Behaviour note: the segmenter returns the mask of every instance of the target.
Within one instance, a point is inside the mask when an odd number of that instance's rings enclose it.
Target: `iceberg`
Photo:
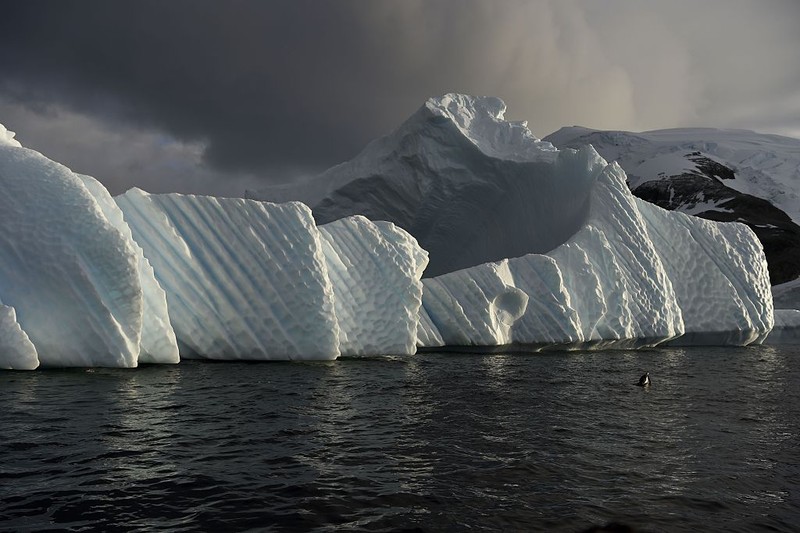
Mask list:
[[[156,280],[153,269],[148,260],[144,257],[142,249],[132,237],[131,231],[124,219],[122,211],[105,187],[92,177],[80,174],[76,174],[88,191],[92,194],[104,216],[122,235],[128,242],[135,255],[143,299],[141,341],[137,361],[145,363],[176,363],[180,360],[176,338],[168,315],[165,292]]]
[[[422,273],[428,262],[427,254],[408,233],[387,222],[372,222],[361,215],[342,219],[319,227],[325,261],[334,292],[335,314],[340,326],[339,349],[343,355],[410,354],[416,353],[417,330],[422,299]]]
[[[143,297],[134,255],[129,241],[106,219],[94,198],[77,176],[65,167],[46,158],[37,152],[8,141],[0,145],[0,256],[0,297],[5,305],[14,308],[17,322],[34,346],[41,366],[136,366],[140,348],[143,314]],[[4,323],[12,318],[7,311]]]
[[[421,274],[427,264],[427,254],[408,233],[389,223],[374,223],[363,217],[350,217],[317,228],[308,207],[294,201],[280,205],[246,200],[179,195],[151,195],[136,188],[114,199],[95,178],[75,173],[34,151],[24,148],[3,128],[0,146],[0,309],[0,368],[21,369],[60,366],[136,367],[139,363],[177,363],[181,358],[242,359],[332,359],[342,355],[415,353],[422,294]]]
[[[582,226],[588,212],[594,174],[602,169],[601,160],[583,156],[562,158],[553,146],[534,137],[523,122],[504,121],[505,104],[500,99],[452,94],[429,100],[394,132],[371,143],[353,160],[334,167],[317,176],[290,185],[246,192],[248,198],[279,202],[297,200],[311,206],[317,223],[324,224],[347,216],[364,215],[369,219],[390,221],[411,233],[431,256],[425,274],[429,277],[488,262],[535,252],[544,253],[562,243]],[[579,167],[596,162],[590,169]]]
[[[333,290],[324,274],[324,259],[315,225],[309,210],[299,203],[271,204],[234,199],[171,194],[153,195],[133,188],[116,199],[134,238],[152,265],[157,279],[166,292],[170,319],[179,343],[181,356],[186,358],[247,359],[289,358],[303,356],[316,359],[332,359],[338,356],[338,332],[334,311]]]
[[[140,363],[176,363],[182,358],[257,360],[332,359],[345,355],[409,354],[445,346],[525,350],[655,346],[663,343],[745,345],[764,342],[800,342],[798,311],[774,311],[764,250],[752,230],[742,224],[714,222],[663,209],[631,195],[623,168],[602,158],[591,146],[560,150],[534,137],[524,122],[507,122],[501,99],[453,94],[431,99],[394,132],[369,144],[356,158],[294,185],[249,192],[247,199],[149,193],[135,188],[115,198],[97,180],[74,172],[21,145],[0,126],[0,368],[23,369],[51,366],[136,366]]]
[[[3,305],[0,301],[0,368],[14,370],[34,370],[40,365],[36,349],[25,332],[21,328],[17,321],[15,308]]]
[[[676,210],[710,220],[742,222],[749,226],[762,242],[769,266],[772,285],[784,284],[800,277],[800,157],[800,139],[743,130],[726,130],[707,128],[693,128],[654,130],[645,132],[603,131],[574,126],[562,128],[544,138],[560,148],[578,148],[590,143],[607,161],[615,160],[626,170],[628,186],[636,196],[670,210]]]
[[[309,208],[298,201],[276,204],[249,200],[172,194],[153,195],[134,188],[116,199],[134,239],[141,247],[166,295],[169,317],[183,358],[234,359],[334,359],[338,356],[389,353],[406,354],[415,352],[417,319],[422,291],[420,277],[428,258],[410,235],[391,224],[376,224],[362,217],[348,218],[317,228]]]
[[[253,198],[306,201],[320,223],[355,214],[393,222],[410,232],[430,254],[417,339],[419,347],[523,345],[527,349],[550,347],[652,346],[665,342],[700,344],[746,344],[763,342],[774,321],[764,250],[751,230],[742,225],[716,223],[666,211],[632,196],[626,185],[626,173],[615,163],[610,164],[590,146],[560,150],[534,137],[525,123],[504,121],[505,105],[499,98],[450,94],[429,100],[397,130],[369,144],[358,156],[302,183],[247,192]]]
[[[588,224],[565,243],[546,255],[533,254],[478,266],[424,280],[423,306],[445,344],[476,346],[523,345],[526,349],[654,346],[667,341],[680,344],[724,344],[743,345],[762,342],[771,328],[772,310],[766,266],[759,244],[750,230],[743,225],[715,223],[664,210],[630,196],[620,168],[611,164],[598,178]],[[439,343],[420,339],[420,346],[435,346]]]

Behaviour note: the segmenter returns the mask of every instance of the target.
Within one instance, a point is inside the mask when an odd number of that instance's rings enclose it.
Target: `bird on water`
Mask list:
[[[649,376],[649,372],[647,372],[643,375],[642,375],[637,384],[639,386],[645,387],[650,385],[651,383]]]

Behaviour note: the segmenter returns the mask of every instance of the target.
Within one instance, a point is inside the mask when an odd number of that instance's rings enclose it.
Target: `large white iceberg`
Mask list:
[[[7,307],[13,307],[18,325],[35,348],[39,362],[44,366],[137,366],[141,345],[143,314],[143,295],[137,266],[131,244],[107,219],[82,179],[65,167],[46,158],[37,152],[22,147],[6,134],[4,142],[0,143],[0,284],[0,298]],[[8,323],[15,318],[6,308],[4,322]],[[17,345],[25,345],[24,338]]]
[[[417,315],[421,302],[421,274],[427,258],[411,236],[390,224],[375,224],[362,217],[342,220],[317,229],[309,208],[298,202],[275,204],[249,200],[168,194],[153,195],[135,188],[116,198],[135,241],[140,244],[166,294],[170,317],[183,357],[221,359],[333,359],[341,355],[415,352]]]
[[[714,223],[663,210],[633,197],[625,184],[625,174],[617,164],[609,164],[591,147],[560,150],[534,137],[524,122],[504,121],[505,104],[497,98],[449,94],[429,101],[394,132],[373,142],[355,158],[302,183],[247,193],[252,197],[268,199],[300,199],[312,205],[315,217],[322,222],[357,213],[395,223],[412,233],[430,254],[418,338],[419,346],[461,345],[594,346],[620,345],[649,346],[672,340],[695,344],[746,344],[762,341],[773,325],[773,312],[764,253],[753,232],[741,225]]]
[[[0,144],[0,368],[31,369],[40,366],[136,366],[140,363],[175,363],[181,356],[223,359],[331,359],[343,354],[415,353],[422,292],[421,274],[427,264],[427,255],[408,233],[389,223],[374,223],[362,217],[352,217],[317,228],[308,207],[296,202],[278,205],[245,200],[177,195],[151,195],[135,189],[115,199],[93,178],[75,173],[14,141],[13,135],[2,128]]]
[[[357,158],[301,183],[249,194],[281,203],[170,194],[152,195],[136,188],[114,199],[95,179],[75,173],[14,141],[13,134],[0,127],[0,367],[27,369],[39,366],[135,366],[141,362],[177,362],[180,357],[222,359],[333,359],[341,355],[412,354],[419,348],[451,346],[542,348],[639,347],[664,343],[745,345],[764,341],[775,320],[765,257],[753,232],[743,225],[716,223],[664,210],[631,196],[621,167],[606,162],[592,147],[558,150],[534,137],[523,122],[505,122],[502,100],[451,94],[432,99],[392,134],[372,142]],[[770,337],[777,342],[794,342],[798,319],[788,311],[778,318],[781,331]]]
[[[624,174],[613,164],[599,175],[588,224],[560,247],[544,255],[533,254],[482,265],[424,280],[423,306],[444,344],[481,346],[522,345],[530,350],[556,346],[573,348],[653,346],[668,341],[683,344],[726,344],[743,345],[762,342],[772,326],[772,309],[765,260],[754,234],[743,225],[714,223],[661,209],[632,197],[625,186]],[[442,343],[420,339],[419,345],[435,347]]]

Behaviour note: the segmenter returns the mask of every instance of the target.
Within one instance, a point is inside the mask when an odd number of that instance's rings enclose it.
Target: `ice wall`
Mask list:
[[[511,344],[536,346],[651,346],[667,341],[696,344],[746,344],[762,341],[774,322],[764,253],[753,233],[742,225],[714,223],[667,212],[632,197],[626,184],[627,176],[617,164],[609,164],[590,146],[560,150],[534,137],[524,122],[504,121],[505,104],[497,98],[449,94],[429,100],[393,133],[371,143],[356,158],[293,187],[271,188],[249,194],[258,197],[301,198],[313,205],[315,217],[321,221],[355,213],[392,221],[409,230],[430,253],[418,339],[420,346],[445,344],[480,346]]]
[[[0,369],[29,370],[35,369],[40,365],[36,349],[25,332],[21,328],[16,319],[16,313],[13,307],[5,306],[0,301]]]
[[[144,256],[141,248],[132,237],[130,229],[124,219],[122,212],[113,198],[103,185],[90,176],[76,174],[96,200],[99,207],[107,219],[122,235],[128,242],[135,255],[143,298],[143,308],[142,331],[138,361],[145,363],[179,363],[179,354],[176,338],[169,319],[165,293],[155,278],[152,266]]]
[[[373,223],[363,217],[350,217],[321,226],[320,230],[327,271],[333,287],[335,299],[335,313],[340,329],[340,350],[343,355],[415,354],[417,333],[422,295],[421,274],[427,264],[427,254],[408,233],[389,223]]]
[[[407,354],[415,351],[417,323],[422,291],[420,278],[428,257],[409,234],[390,224],[376,224],[362,217],[348,218],[317,228],[308,208],[299,202],[275,204],[254,201],[173,194],[151,195],[135,188],[116,198],[136,242],[141,246],[167,296],[169,315],[183,357],[219,359],[333,359],[341,355]]]
[[[601,171],[593,187],[592,206],[585,226],[562,245],[544,255],[532,254],[496,263],[490,263],[424,280],[423,307],[445,344],[474,346],[517,345],[528,349],[653,346],[665,342],[696,345],[711,344],[740,345],[762,342],[773,326],[773,314],[766,263],[761,246],[753,232],[741,224],[716,223],[664,210],[633,197],[626,186],[624,172],[614,163]],[[502,307],[497,302],[515,302]],[[420,337],[420,346],[429,342]]]
[[[217,359],[335,359],[339,354],[339,332],[334,309],[333,288],[327,276],[321,242],[309,209],[300,203],[272,204],[245,200],[173,194],[153,195],[133,189],[116,198],[135,239],[141,246],[167,296],[170,320],[180,345],[181,356]]]
[[[95,200],[78,177],[65,167],[46,158],[37,152],[7,142],[0,145],[0,296],[4,304],[15,309],[17,322],[35,346],[41,366],[137,366],[142,325],[143,297],[134,255],[129,242],[108,222]]]

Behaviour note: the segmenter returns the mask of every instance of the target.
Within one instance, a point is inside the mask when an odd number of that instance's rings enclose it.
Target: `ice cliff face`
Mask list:
[[[766,263],[756,237],[743,225],[714,223],[661,209],[633,197],[625,185],[624,174],[617,165],[609,165],[600,175],[594,188],[592,208],[586,225],[562,245],[544,255],[535,254],[482,265],[424,280],[423,306],[432,325],[421,332],[419,346],[455,344],[478,346],[521,345],[529,349],[556,347],[580,348],[653,346],[667,341],[690,345],[743,345],[762,342],[771,328],[773,318]],[[438,333],[440,341],[430,331]]]
[[[548,143],[537,140],[523,123],[503,121],[505,106],[500,99],[452,94],[430,100],[394,132],[371,143],[354,159],[293,187],[274,188],[248,193],[248,197],[272,201],[298,200],[310,205],[318,223],[325,223],[347,216],[361,214],[372,220],[388,220],[410,232],[431,255],[426,277],[484,263],[534,252],[545,252],[562,243],[584,224],[588,212],[592,183],[604,164],[589,146],[581,151],[558,152]]]
[[[292,188],[266,189],[249,195],[256,197],[298,198],[310,202],[319,221],[356,213],[393,222],[410,231],[430,253],[419,332],[421,346],[454,345],[650,345],[682,337],[684,342],[745,344],[762,341],[774,321],[763,249],[751,231],[740,225],[717,224],[667,212],[631,196],[623,169],[607,163],[591,146],[561,150],[535,138],[524,124],[503,121],[505,106],[497,99],[452,94],[430,100],[395,132],[372,143],[354,159]]]
[[[14,308],[18,324],[33,344],[43,365],[94,366],[105,362],[113,366],[135,366],[140,349],[143,315],[143,296],[133,250],[129,241],[106,219],[94,198],[80,178],[66,168],[33,151],[9,143],[0,145],[0,256],[0,298],[5,305]]]
[[[626,172],[629,186],[636,196],[670,210],[676,210],[711,220],[743,222],[756,233],[763,245],[768,260],[771,280],[774,285],[785,283],[800,277],[800,151],[800,140],[744,130],[725,130],[701,128],[658,130],[640,133],[595,130],[578,127],[566,127],[544,138],[561,148],[576,148],[591,143],[606,160],[618,162]]]
[[[766,259],[756,235],[742,224],[707,221],[662,209],[631,195],[621,166],[607,163],[591,146],[560,150],[535,138],[524,124],[503,121],[504,105],[499,99],[450,94],[429,101],[394,133],[370,144],[358,157],[298,186],[258,193],[284,203],[167,194],[154,196],[136,188],[114,199],[95,179],[77,174],[35,152],[21,147],[5,129],[0,129],[0,368],[32,368],[39,366],[136,366],[139,362],[174,363],[181,357],[223,359],[332,359],[341,355],[412,354],[418,347],[457,346],[540,348],[637,347],[669,342],[689,344],[746,344],[764,341],[774,321]],[[781,343],[796,338],[796,316],[785,313],[780,317]]]
[[[428,256],[407,233],[389,224],[375,224],[361,217],[349,218],[318,228],[306,206],[297,202],[275,204],[238,199],[189,196],[175,194],[153,195],[134,188],[116,199],[135,238],[152,264],[157,280],[166,292],[170,320],[179,342],[182,357],[221,359],[333,359],[343,354],[414,353],[417,316],[421,300],[421,274]]]
[[[0,368],[29,369],[41,366],[136,366],[140,363],[176,363],[182,357],[225,359],[331,359],[344,355],[415,352],[422,290],[420,278],[428,257],[409,234],[389,223],[373,223],[362,217],[347,218],[318,229],[307,207],[297,202],[279,205],[243,200],[177,195],[151,195],[135,189],[115,199],[92,177],[78,175],[34,151],[23,148],[4,133],[0,155]]]

